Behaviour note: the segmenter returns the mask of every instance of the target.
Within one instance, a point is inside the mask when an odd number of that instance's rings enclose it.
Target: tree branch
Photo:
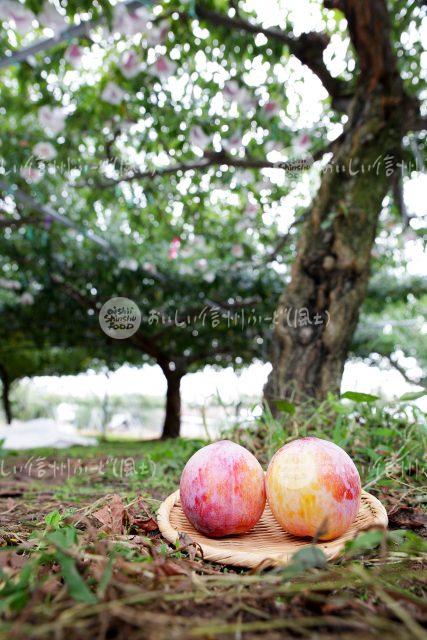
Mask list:
[[[344,133],[340,136],[305,159],[299,159],[281,162],[271,162],[265,159],[257,159],[249,157],[239,158],[232,156],[223,150],[219,152],[214,152],[206,151],[202,159],[192,162],[184,162],[165,167],[150,170],[140,171],[135,170],[128,174],[119,178],[103,182],[96,181],[96,186],[100,188],[106,188],[114,186],[122,182],[128,182],[139,179],[159,177],[195,170],[202,170],[212,166],[225,165],[225,166],[248,169],[261,169],[265,168],[276,169],[293,172],[298,171],[302,171],[310,169],[314,162],[322,158],[325,154],[334,152],[336,146],[340,144],[344,138]],[[78,187],[82,187],[92,186],[93,182],[85,183],[77,184]],[[110,162],[114,163],[114,157]]]
[[[412,378],[407,373],[405,369],[400,365],[392,357],[387,355],[386,358],[392,367],[400,373],[405,380],[407,382],[413,385],[418,385],[422,386],[423,384],[423,380],[421,379],[416,380]]]
[[[188,367],[199,362],[206,364],[206,359],[211,357],[214,355],[230,355],[230,348],[226,345],[223,344],[216,347],[212,347],[211,345],[207,345],[206,350],[197,352],[197,353],[187,357],[186,360],[187,367]]]
[[[297,218],[290,226],[286,234],[281,237],[278,241],[272,252],[267,255],[261,262],[262,265],[266,265],[275,260],[281,251],[286,245],[293,235],[291,230],[293,229],[301,224],[306,220],[308,216],[308,212],[306,210],[302,215]]]
[[[203,170],[209,167],[225,165],[231,167],[250,169],[261,169],[266,168],[275,169],[279,169],[287,171],[306,170],[312,166],[314,160],[330,150],[330,146],[328,149],[323,150],[321,154],[315,154],[314,158],[303,159],[299,160],[282,162],[271,162],[264,159],[260,160],[248,157],[244,158],[239,158],[231,156],[224,151],[218,152],[205,152],[203,159],[192,162],[184,162],[175,164],[171,166],[156,169],[141,171],[133,171],[129,174],[115,179],[102,182],[96,182],[96,186],[102,188],[107,188],[112,187],[122,182],[128,182],[148,178],[161,177],[194,170]],[[77,185],[83,187],[89,186],[86,183]]]
[[[86,309],[91,309],[96,313],[100,312],[98,307],[96,303],[100,304],[100,301],[95,298],[91,298],[81,293],[78,289],[68,282],[60,275],[56,274],[52,274],[51,281],[56,285],[61,288],[73,299]],[[166,355],[158,348],[154,345],[153,340],[143,335],[139,328],[136,333],[129,337],[128,341],[134,344],[139,349],[157,361],[160,358],[166,358]]]
[[[340,7],[343,11],[347,20],[351,40],[359,59],[360,67],[360,81],[371,90],[380,82],[387,86],[391,86],[394,81],[401,79],[396,70],[396,58],[391,45],[391,20],[385,0],[340,0]]]
[[[103,248],[112,251],[112,246],[108,242],[91,231],[83,229],[61,214],[57,213],[50,205],[41,205],[37,200],[15,185],[9,185],[7,182],[0,178],[0,190],[10,194],[27,208],[38,212],[43,218],[51,219],[56,221],[83,234],[91,240]]]
[[[258,24],[254,24],[238,16],[231,17],[206,7],[200,1],[196,6],[196,15],[201,19],[212,24],[229,29],[236,29],[256,35],[260,33],[270,40],[274,40],[288,47],[289,51],[314,73],[320,80],[332,98],[335,108],[344,111],[344,107],[341,102],[343,98],[350,99],[352,92],[351,86],[346,82],[331,75],[323,61],[323,53],[329,43],[329,38],[324,34],[313,32],[301,34],[298,38],[291,36],[283,30],[276,28],[265,28]]]
[[[416,118],[412,127],[411,130],[415,132],[420,131],[427,131],[427,116],[422,116],[420,115],[417,119]]]
[[[7,228],[12,227],[19,228],[26,225],[33,224],[40,224],[42,219],[35,217],[24,217],[19,219],[1,216],[0,217],[0,228]]]
[[[418,113],[418,114],[413,117],[408,123],[407,127],[407,131],[417,133],[415,132],[427,131],[427,116],[423,116]]]
[[[14,64],[24,61],[29,57],[50,49],[55,46],[68,41],[74,38],[81,37],[87,34],[89,30],[105,21],[105,17],[102,16],[98,19],[88,20],[65,29],[54,37],[43,39],[0,60],[0,69],[6,68]],[[127,8],[131,10],[149,2],[141,0],[127,0],[123,3]]]
[[[404,198],[403,183],[402,176],[399,172],[394,172],[391,177],[393,198],[397,208],[401,216],[404,228],[408,228],[410,223],[410,219]]]
[[[326,9],[339,10],[343,11],[344,9],[344,5],[343,0],[324,0],[324,6]]]

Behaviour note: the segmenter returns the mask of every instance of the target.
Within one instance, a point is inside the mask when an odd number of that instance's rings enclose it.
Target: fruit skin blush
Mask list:
[[[266,488],[268,501],[273,515],[284,530],[293,535],[303,537],[317,537],[322,540],[330,540],[340,536],[349,528],[356,517],[360,508],[361,485],[359,474],[353,461],[343,449],[331,442],[315,437],[307,437],[290,442],[277,451],[271,460],[266,475]]]
[[[227,440],[223,440],[204,447],[195,453],[188,461],[182,473],[180,484],[180,499],[184,513],[193,526],[200,532],[211,537],[218,537],[249,532],[259,520],[264,510],[266,499],[264,473],[257,459],[246,448]]]

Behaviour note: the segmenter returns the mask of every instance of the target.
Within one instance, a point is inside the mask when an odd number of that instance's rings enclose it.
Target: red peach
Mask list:
[[[277,451],[270,462],[266,476],[266,488],[269,505],[274,516],[283,529],[296,536],[317,536],[324,541],[338,537],[348,529],[357,515],[360,504],[361,486],[359,474],[353,461],[343,449],[331,442],[314,437],[307,437],[290,442]]]
[[[199,532],[211,537],[218,537],[247,532],[253,528],[260,518],[264,510],[266,500],[264,474],[260,464],[248,450],[237,444],[227,440],[223,440],[203,447],[190,458],[183,471],[180,483],[180,499],[183,510],[188,519]]]

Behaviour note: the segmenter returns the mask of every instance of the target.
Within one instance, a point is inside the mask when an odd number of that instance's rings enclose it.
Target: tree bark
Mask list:
[[[182,371],[171,371],[167,369],[163,369],[167,382],[166,406],[164,423],[162,433],[162,439],[171,438],[176,438],[180,436],[181,420],[181,399],[180,388],[181,380],[184,374]]]
[[[5,367],[0,364],[0,375],[2,383],[2,402],[7,424],[11,424],[12,420],[12,412],[10,398],[10,394],[11,382],[7,371]]]
[[[333,159],[322,176],[320,187],[302,229],[290,282],[279,302],[272,354],[272,370],[263,393],[273,413],[277,413],[275,401],[282,398],[300,402],[308,398],[322,400],[330,393],[339,393],[343,370],[352,337],[356,327],[360,308],[364,299],[370,270],[370,256],[383,200],[390,187],[391,178],[399,163],[407,100],[390,51],[390,44],[368,36],[367,25],[383,38],[389,38],[389,23],[383,0],[375,0],[372,4],[381,7],[378,11],[365,0],[345,0],[350,33],[361,62],[361,74],[341,143]],[[378,58],[370,48],[378,47]]]

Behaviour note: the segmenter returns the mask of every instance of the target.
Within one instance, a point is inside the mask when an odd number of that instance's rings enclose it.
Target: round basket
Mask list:
[[[249,533],[212,539],[196,531],[186,517],[182,509],[178,490],[172,494],[161,504],[157,519],[159,529],[166,540],[174,544],[180,533],[187,533],[198,546],[197,554],[210,561],[228,565],[252,568],[262,563],[264,566],[283,565],[287,563],[296,551],[311,544],[309,539],[298,538],[287,533],[279,526],[267,504],[261,519]],[[348,531],[338,538],[330,541],[320,541],[316,546],[323,550],[329,560],[337,557],[347,541],[355,537],[360,531],[373,527],[386,528],[388,523],[386,510],[377,498],[362,490],[360,510],[357,517]]]

